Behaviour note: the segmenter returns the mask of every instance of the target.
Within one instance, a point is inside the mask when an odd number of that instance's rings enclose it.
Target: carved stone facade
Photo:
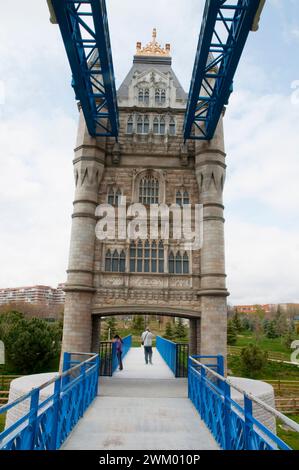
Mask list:
[[[81,113],[74,163],[76,185],[66,298],[63,349],[69,351],[90,351],[94,346],[99,322],[91,319],[100,316],[137,312],[186,317],[190,319],[190,339],[191,351],[206,354],[226,354],[226,292],[225,282],[222,192],[225,178],[225,156],[223,142],[222,121],[218,126],[214,139],[207,143],[190,141],[184,145],[182,134],[187,97],[171,67],[170,46],[163,49],[156,43],[156,36],[143,50],[138,42],[132,68],[118,91],[118,101],[120,117],[119,141],[94,139],[89,136]],[[128,238],[101,241],[96,238],[95,231],[98,219],[95,215],[96,206],[101,203],[116,203],[118,198],[125,196],[127,205],[139,202],[173,204],[177,203],[204,204],[204,242],[201,250],[185,251],[177,240],[170,238],[153,246],[150,237],[146,244],[133,246]]]

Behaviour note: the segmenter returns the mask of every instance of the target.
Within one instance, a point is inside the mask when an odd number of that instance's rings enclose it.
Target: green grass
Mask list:
[[[252,332],[247,332],[245,331],[237,335],[237,342],[235,346],[244,347],[251,343],[255,343],[262,349],[266,351],[270,351],[275,352],[284,353],[286,357],[286,360],[290,360],[290,355],[293,351],[291,349],[286,347],[283,342],[283,338],[270,339],[263,336],[257,341]],[[298,335],[295,339],[299,339]]]
[[[291,365],[277,362],[268,361],[262,371],[257,372],[253,374],[251,378],[262,380],[299,380],[299,370],[298,366]],[[228,368],[232,373],[229,375],[238,376],[242,377],[246,375],[242,369],[241,364],[241,360],[239,356],[228,356]]]
[[[1,433],[4,429],[5,423],[5,416],[7,415],[3,414],[0,414],[0,431]]]
[[[282,439],[285,442],[294,450],[299,450],[299,433],[295,431],[289,430],[284,429],[283,425],[278,419],[277,426],[277,433],[278,437]],[[299,415],[288,415],[289,418],[299,423]]]

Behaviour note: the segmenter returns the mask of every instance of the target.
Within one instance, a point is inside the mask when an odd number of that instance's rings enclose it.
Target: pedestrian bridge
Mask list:
[[[279,418],[287,425],[298,432],[299,425],[255,397],[241,390],[223,375],[223,360],[221,356],[205,357],[194,356],[188,358],[188,378],[175,378],[176,363],[181,358],[174,354],[176,344],[158,337],[153,356],[153,365],[145,365],[142,348],[130,348],[131,338],[125,340],[124,371],[117,371],[115,357],[111,357],[113,376],[99,378],[100,362],[108,360],[96,354],[78,353],[65,353],[63,373],[0,408],[0,414],[13,412],[20,406],[24,413],[13,422],[9,419],[9,425],[0,435],[0,450],[13,450],[91,449],[100,450],[171,450],[175,449],[198,450],[261,450],[290,449],[288,445],[278,438],[274,431],[254,417],[253,404],[258,404],[275,418]],[[240,399],[236,400],[231,391],[237,388]]]

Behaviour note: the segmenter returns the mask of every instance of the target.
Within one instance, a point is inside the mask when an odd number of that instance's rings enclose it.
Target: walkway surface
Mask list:
[[[131,348],[124,360],[124,370],[116,372],[112,378],[104,377],[100,379],[99,394],[78,424],[62,448],[64,450],[176,450],[217,450],[218,446],[187,396],[187,379],[176,379],[158,352],[154,348],[153,359],[153,365],[144,365],[143,348]]]

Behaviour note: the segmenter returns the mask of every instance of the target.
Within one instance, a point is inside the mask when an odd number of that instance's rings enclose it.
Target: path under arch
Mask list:
[[[200,418],[192,403],[187,397],[187,379],[176,379],[169,368],[155,348],[153,352],[153,365],[145,365],[144,361],[143,348],[131,348],[124,360],[124,370],[115,372],[113,377],[101,377],[99,384],[99,394],[62,447],[63,450],[163,450],[219,450],[218,445],[204,423]]]

